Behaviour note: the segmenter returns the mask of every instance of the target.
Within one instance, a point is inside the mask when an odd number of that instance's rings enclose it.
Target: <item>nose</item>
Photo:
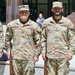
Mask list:
[[[25,14],[25,12],[22,13]]]

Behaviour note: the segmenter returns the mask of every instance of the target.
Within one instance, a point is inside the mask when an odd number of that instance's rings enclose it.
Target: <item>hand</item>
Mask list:
[[[42,57],[45,61],[46,59],[46,54],[42,54]]]
[[[72,59],[72,56],[68,55],[66,57],[68,61]]]
[[[4,52],[0,52],[0,59],[2,57],[3,53]]]
[[[36,57],[34,57],[34,62],[35,64],[38,60],[38,58]]]
[[[10,56],[10,52],[8,52],[8,59],[10,59],[11,55]]]

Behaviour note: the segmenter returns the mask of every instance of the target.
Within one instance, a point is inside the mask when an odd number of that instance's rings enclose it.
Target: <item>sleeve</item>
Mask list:
[[[12,37],[13,37],[13,30],[10,24],[8,25],[7,26],[5,39],[5,48],[9,53],[10,50]]]
[[[0,25],[2,25],[1,21],[0,20]]]
[[[40,55],[41,49],[41,33],[42,29],[37,25],[37,26],[34,30],[33,36],[34,35],[33,39],[35,44],[35,54],[34,52],[35,55],[34,56],[38,57]]]
[[[4,40],[3,30],[3,26],[1,22],[0,23],[0,52],[4,51],[3,50],[4,44],[5,43]]]
[[[69,28],[68,32],[69,40],[69,50],[68,55],[72,55],[71,56],[73,55],[73,51],[75,51],[75,30],[74,25],[70,20],[69,26],[68,30]]]
[[[46,31],[46,26],[43,22],[43,24],[41,36],[41,44],[42,52],[41,50],[42,54],[44,54],[46,53],[46,40],[47,36]]]

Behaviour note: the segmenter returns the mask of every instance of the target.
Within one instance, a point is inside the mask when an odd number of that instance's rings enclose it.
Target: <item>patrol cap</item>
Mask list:
[[[29,11],[29,5],[20,5],[19,7],[19,11],[25,10]]]
[[[62,8],[63,7],[62,2],[56,1],[57,2],[53,2],[52,7],[53,8],[57,7]]]

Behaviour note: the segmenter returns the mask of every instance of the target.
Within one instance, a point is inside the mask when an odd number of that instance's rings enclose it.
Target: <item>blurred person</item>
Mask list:
[[[13,75],[34,75],[34,66],[35,62],[39,61],[38,60],[38,57],[40,53],[40,37],[41,29],[37,24],[37,23],[31,20],[30,19],[29,17],[30,13],[29,9],[29,5],[22,5],[18,7],[20,8],[18,13],[19,17],[19,18],[13,21],[12,21],[9,23],[7,25],[6,35],[5,42],[6,49],[10,51],[7,52],[11,51],[10,52],[12,56],[12,60],[11,58],[12,61],[13,73]],[[10,42],[13,40],[13,43]],[[11,47],[12,44],[12,49]]]
[[[5,37],[3,33],[4,33],[3,26],[0,20],[0,75],[3,75],[4,73],[5,68],[5,64],[4,63],[8,60],[8,56],[5,52],[4,54],[4,46],[5,38],[4,40]]]
[[[43,15],[42,11],[39,12],[39,16],[36,21],[36,22],[41,29],[42,27],[42,23],[43,23],[45,19]]]
[[[7,55],[4,51],[4,49],[5,37],[3,27],[2,23],[0,21],[0,61],[7,61],[8,60],[8,56]]]
[[[42,40],[41,38],[42,45],[41,43],[42,49],[42,55],[43,59],[47,62],[47,75],[67,75],[67,74],[69,71],[69,60],[71,60],[73,55],[73,52],[71,51],[75,50],[75,44],[74,46],[75,38],[75,34],[74,30],[75,31],[73,23],[67,18],[65,18],[62,14],[62,13],[64,9],[63,10],[63,6],[62,2],[56,1],[54,3],[53,1],[52,8],[53,16],[48,18],[44,21],[42,29],[43,29],[42,32]]]

